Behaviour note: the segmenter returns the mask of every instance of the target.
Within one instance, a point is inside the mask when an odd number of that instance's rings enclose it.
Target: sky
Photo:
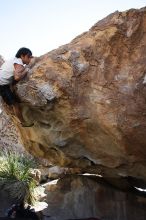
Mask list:
[[[134,8],[138,9],[146,6],[146,0],[78,0],[12,0],[0,0],[0,54],[6,59],[13,58],[20,47],[27,47],[32,50],[34,56],[40,56],[69,42],[77,36],[84,32],[89,30],[95,23],[102,19],[109,14],[117,10],[120,11],[124,11],[128,9]]]

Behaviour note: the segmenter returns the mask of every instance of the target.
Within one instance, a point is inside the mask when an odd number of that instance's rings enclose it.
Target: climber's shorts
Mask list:
[[[20,102],[18,98],[15,93],[11,90],[10,85],[0,85],[0,97],[1,95],[3,99],[6,104],[10,105],[14,105],[16,103]]]

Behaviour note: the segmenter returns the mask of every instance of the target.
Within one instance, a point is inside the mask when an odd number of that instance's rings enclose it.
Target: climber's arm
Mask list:
[[[26,68],[22,65],[14,63],[14,80],[17,81],[21,80],[28,72],[28,68]]]

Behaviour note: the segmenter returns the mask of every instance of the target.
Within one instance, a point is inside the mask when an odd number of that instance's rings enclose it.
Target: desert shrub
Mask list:
[[[30,171],[29,173],[30,168],[35,168],[37,165],[34,159],[28,156],[24,155],[20,155],[15,152],[1,152],[0,159],[0,184],[3,188],[4,190],[8,191],[11,198],[18,202],[22,202],[23,201],[28,203],[29,204],[33,204],[35,199],[34,196],[34,190],[36,186],[36,181],[30,175]]]

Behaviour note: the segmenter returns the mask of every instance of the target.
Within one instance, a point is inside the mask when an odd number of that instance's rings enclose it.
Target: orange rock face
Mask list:
[[[124,12],[116,12],[110,15],[93,26],[88,32],[84,33],[76,38],[70,43],[48,53],[36,60],[29,78],[17,85],[17,92],[23,103],[23,114],[26,119],[35,122],[34,126],[30,128],[20,128],[25,147],[31,152],[36,155],[47,159],[53,164],[70,167],[77,167],[87,169],[101,166],[115,171],[116,175],[146,178],[146,91],[146,86],[143,82],[146,72],[146,8],[138,10],[131,10]]]

